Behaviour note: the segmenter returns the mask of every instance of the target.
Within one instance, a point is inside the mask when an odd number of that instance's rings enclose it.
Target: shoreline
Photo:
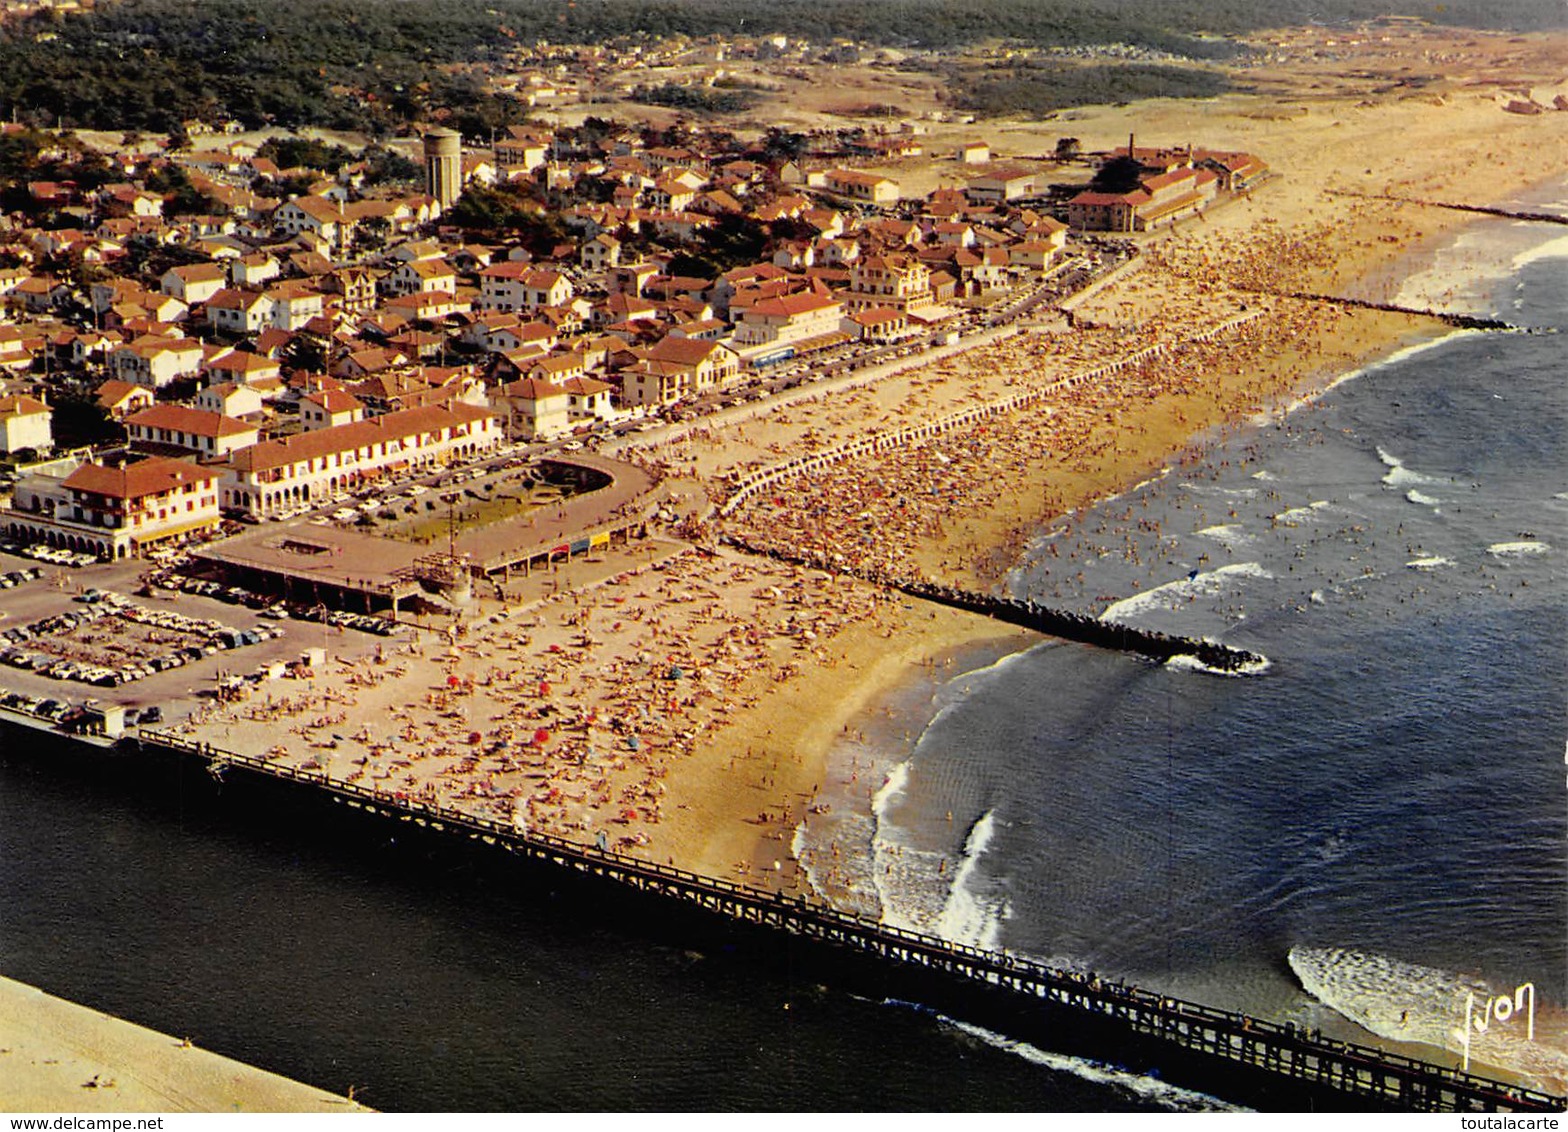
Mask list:
[[[610,557],[586,584],[514,604],[477,603],[470,620],[382,656],[331,659],[323,672],[201,707],[178,733],[401,799],[422,799],[556,836],[606,844],[652,861],[786,885],[787,827],[820,785],[833,734],[912,665],[957,644],[1007,637],[1000,625],[817,572],[684,544],[663,562],[645,556],[651,542]],[[976,588],[1004,580],[1031,539],[1068,515],[1194,457],[1195,449],[1385,357],[1441,325],[1427,318],[1284,297],[1412,262],[1457,231],[1497,220],[1455,212],[1413,217],[1390,203],[1359,201],[1329,221],[1320,212],[1337,167],[1320,161],[1350,140],[1322,106],[1280,138],[1280,178],[1212,215],[1139,240],[1147,262],[1078,305],[1072,328],[1050,317],[964,351],[918,359],[888,377],[832,391],[814,390],[746,421],[711,420],[644,449],[649,462],[674,464],[701,488],[720,487],[751,466],[810,453],[901,420],[932,419],[1135,356],[1143,360],[974,428],[812,473],[807,494],[786,488],[757,509],[770,537]],[[1418,120],[1463,144],[1506,148],[1495,164],[1454,166],[1446,152],[1408,151],[1423,164],[1399,172],[1464,197],[1485,184],[1491,199],[1561,180],[1530,176],[1568,118],[1499,122],[1491,104],[1465,103],[1434,117],[1397,104],[1355,121],[1363,147],[1377,147]],[[1205,114],[1203,106],[1146,108],[1151,120],[1187,115],[1158,128],[1184,131]],[[1203,332],[1246,313],[1251,321],[1222,340],[1199,343]],[[1150,345],[1175,347],[1151,361]]]
[[[1366,311],[1368,324],[1353,346],[1307,370],[1301,382],[1274,389],[1269,401],[1249,413],[1224,415],[1189,435],[1185,445],[1155,457],[1138,475],[1102,481],[1102,492],[1083,497],[1075,506],[1031,520],[1016,521],[996,549],[1014,549],[1013,562],[1003,571],[970,573],[957,579],[960,584],[999,586],[1011,592],[1021,564],[1018,556],[1033,538],[1150,480],[1179,470],[1187,453],[1221,444],[1235,432],[1257,429],[1315,402],[1341,384],[1397,359],[1479,331],[1454,328],[1421,317]],[[1393,262],[1370,270],[1384,279],[1378,291],[1390,299],[1412,280],[1433,270],[1442,254],[1467,234],[1500,223],[1495,218],[1450,214],[1414,248],[1406,248]],[[840,698],[834,705],[840,732],[873,731],[875,719],[901,690],[921,683],[927,676],[907,667],[901,678],[880,678],[877,688],[864,695]],[[886,766],[895,767],[909,762],[922,733],[938,712],[934,706],[908,740],[887,754]],[[1568,191],[1568,180],[1557,174],[1508,195],[1521,198]],[[1499,260],[1462,279],[1472,285],[1508,275],[1511,265]],[[1033,641],[997,655],[996,662],[1029,649],[1047,638],[1036,635]],[[821,766],[830,770],[840,751],[837,740],[821,756]],[[987,643],[979,639],[944,641],[948,652]],[[835,904],[833,891],[814,885],[815,895]],[[863,811],[875,827],[877,819],[868,800]],[[927,548],[926,564],[945,547]],[[797,846],[805,821],[797,825]],[[832,804],[848,796],[835,793]],[[1355,281],[1346,290],[1356,293]],[[962,842],[954,853],[961,856]]]
[[[165,1034],[55,996],[34,987],[0,975],[0,1107],[10,1112],[372,1112],[357,1102],[200,1048]]]

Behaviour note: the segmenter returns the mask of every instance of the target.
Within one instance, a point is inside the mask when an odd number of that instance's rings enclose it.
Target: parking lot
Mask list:
[[[297,663],[307,648],[324,648],[330,658],[362,659],[387,646],[388,638],[345,623],[299,621],[245,606],[229,595],[158,589],[151,597],[138,592],[146,561],[125,561],[74,568],[44,567],[27,558],[0,552],[0,658],[10,649],[39,658],[42,664],[24,666],[0,661],[0,704],[55,719],[72,705],[90,702],[114,704],[171,718],[183,715],[226,682],[274,675],[280,667]],[[95,667],[118,674],[113,684],[81,679]],[[19,584],[3,585],[5,577],[37,571]]]

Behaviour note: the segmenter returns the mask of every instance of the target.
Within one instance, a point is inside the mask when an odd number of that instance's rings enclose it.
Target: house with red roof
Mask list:
[[[365,481],[431,468],[491,451],[502,441],[501,421],[494,412],[453,398],[441,404],[405,409],[340,425],[307,431],[288,437],[263,441],[232,455],[223,470],[222,497],[223,507],[257,517],[325,498]]]
[[[111,370],[120,380],[156,389],[184,377],[197,375],[201,367],[204,355],[201,343],[192,339],[147,335],[115,348],[108,357]]]
[[[110,379],[103,382],[96,391],[96,403],[114,420],[122,421],[129,416],[153,405],[156,399],[150,387],[117,379]]]
[[[65,475],[36,473],[25,476],[16,484],[11,507],[0,512],[0,523],[11,537],[118,559],[140,555],[150,548],[217,528],[219,521],[219,472],[182,459],[153,457],[115,468],[86,462]]]
[[[547,306],[555,307],[564,306],[576,292],[567,277],[558,271],[538,268],[526,263],[508,261],[487,267],[479,272],[481,292],[478,305],[482,309],[506,312],[521,311],[534,311]]]
[[[304,394],[299,398],[298,406],[302,425],[307,430],[330,428],[363,420],[365,413],[363,403],[351,393],[340,389],[323,389]]]
[[[555,439],[570,432],[570,397],[566,389],[543,377],[527,376],[497,387],[488,394],[491,408],[503,417],[508,437],[530,441]]]
[[[124,424],[132,447],[142,451],[161,452],[170,448],[191,452],[202,458],[212,459],[219,458],[254,444],[260,439],[258,426],[217,413],[173,404],[159,404],[128,417]]]
[[[744,356],[757,351],[767,351],[790,345],[801,345],[811,340],[838,334],[844,311],[843,302],[831,294],[818,291],[806,291],[757,301],[739,312],[733,339],[736,349]]]
[[[11,453],[26,449],[44,453],[53,447],[50,407],[40,399],[24,395],[0,396],[0,452]]]

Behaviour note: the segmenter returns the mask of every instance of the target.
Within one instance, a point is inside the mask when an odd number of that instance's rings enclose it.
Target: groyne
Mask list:
[[[1184,346],[1206,343],[1226,335],[1261,317],[1264,311],[1253,309],[1178,342],[1152,345],[1116,360],[979,405],[910,425],[874,432],[819,451],[771,464],[734,479],[730,493],[715,513],[721,518],[727,517],[752,497],[778,482],[864,455],[889,451],[918,443],[955,430],[962,429],[1081,387],[1088,383],[1158,359]]]
[[[742,928],[777,934],[904,972],[915,984],[963,1001],[1005,1001],[1027,1014],[1050,1016],[1049,1026],[1119,1033],[1123,1042],[1165,1052],[1155,1065],[1181,1065],[1209,1078],[1278,1082],[1285,1104],[1432,1111],[1561,1111],[1564,1098],[1369,1046],[1341,1042],[1292,1023],[1277,1023],[1156,993],[1087,972],[1058,967],[1003,952],[988,951],[897,928],[805,898],[760,890],[524,829],[423,800],[385,795],[362,785],[191,742],[172,732],[143,731],[139,740],[155,750],[204,766],[215,779],[274,783],[291,798],[315,804],[336,803],[373,819],[415,828],[431,837],[464,840],[531,862],[691,908]]]
[[[1371,194],[1340,191],[1331,195],[1349,196],[1458,211],[1524,221],[1568,225],[1568,215],[1536,211],[1431,200],[1387,194]]]
[[[1256,293],[1301,300],[1326,303],[1339,306],[1430,318],[1460,329],[1533,333],[1532,329],[1519,326],[1497,318],[1446,312],[1363,299],[1309,292],[1287,291],[1253,291]]]
[[[903,579],[828,561],[815,556],[756,544],[738,536],[724,535],[722,541],[741,550],[794,565],[849,576],[920,598],[1061,638],[1098,647],[1137,654],[1164,663],[1178,657],[1192,657],[1205,668],[1228,674],[1258,673],[1270,665],[1266,656],[1208,640],[1168,635],[1078,613],[1043,606],[1031,601],[977,593],[942,583]]]

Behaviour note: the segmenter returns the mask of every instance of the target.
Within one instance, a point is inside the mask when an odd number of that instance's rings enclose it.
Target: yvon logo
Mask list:
[[[1474,991],[1467,992],[1462,1031],[1459,1036],[1462,1043],[1464,1072],[1469,1072],[1472,1037],[1486,1033],[1493,1027],[1513,1023],[1517,1028],[1519,1018],[1523,1014],[1527,1040],[1534,1040],[1535,987],[1532,982],[1519,985],[1512,994],[1493,995],[1485,999],[1479,1012],[1475,1011],[1476,995]]]

